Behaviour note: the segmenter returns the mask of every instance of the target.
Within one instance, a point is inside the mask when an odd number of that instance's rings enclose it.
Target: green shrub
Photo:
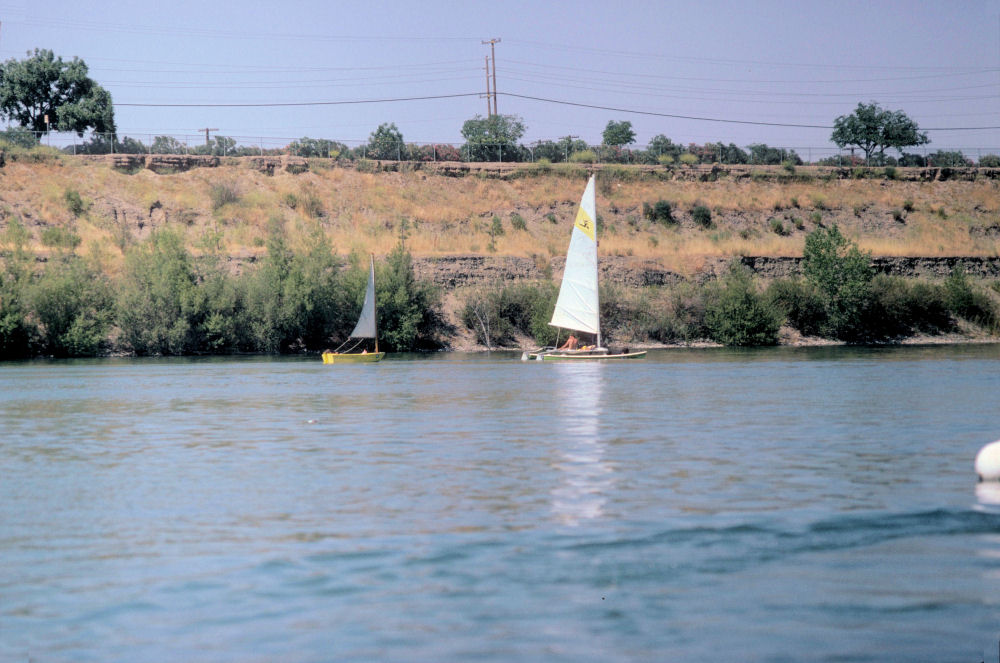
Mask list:
[[[884,174],[886,179],[891,180],[897,180],[898,174],[896,168],[892,166],[886,166],[884,169]]]
[[[906,212],[910,212],[914,211],[914,203],[912,199],[905,199],[902,206]]]
[[[703,227],[707,228],[712,225],[712,215],[710,210],[707,206],[701,205],[697,205],[692,208],[690,212],[694,221]]]
[[[503,236],[505,233],[502,222],[501,217],[494,215],[492,218],[490,229],[490,233],[491,237]]]
[[[213,213],[217,211],[228,204],[237,204],[240,200],[240,196],[235,184],[229,183],[213,183],[210,188],[210,196]]]
[[[586,163],[591,164],[597,162],[597,154],[592,150],[581,150],[572,153],[569,158],[569,162],[574,163]]]
[[[951,327],[951,318],[948,312],[943,287],[919,282],[912,282],[900,277],[878,274],[872,280],[869,299],[865,306],[862,323],[864,338],[869,341],[893,340],[910,335],[916,331],[928,333],[938,333]]]
[[[521,282],[497,288],[478,288],[470,292],[463,305],[461,318],[464,325],[476,333],[478,342],[491,347],[513,343],[515,332],[530,336],[540,345],[552,345],[556,338],[556,329],[548,324],[554,308],[557,290],[553,283],[527,283]]]
[[[860,251],[856,245],[841,234],[835,225],[828,229],[818,229],[807,235],[804,249],[803,270],[807,281],[819,294],[826,313],[823,334],[847,341],[863,341],[866,334],[863,318],[865,307],[869,299],[874,272],[871,265],[871,255]]]
[[[698,157],[694,154],[686,152],[680,155],[679,160],[681,164],[690,166],[698,163]]]
[[[691,341],[708,337],[705,325],[705,289],[691,282],[682,282],[670,288],[667,292],[664,304],[655,308],[647,318],[645,333],[649,338],[666,343]]]
[[[789,234],[782,221],[779,219],[773,217],[769,219],[769,226],[772,232],[780,236],[785,236]]]
[[[814,211],[810,216],[811,221],[815,224],[820,225],[822,221],[822,215],[819,211]]]
[[[779,279],[772,281],[765,292],[765,296],[772,306],[783,314],[788,324],[804,335],[814,336],[819,334],[825,320],[825,310],[822,300],[814,288],[801,279]]]
[[[545,218],[552,224],[556,224],[559,222],[558,221],[555,214],[550,212],[551,213],[546,214]]]
[[[74,233],[64,228],[57,226],[49,226],[42,230],[40,234],[40,239],[43,245],[51,247],[74,249],[81,243],[81,238]]]
[[[756,346],[776,344],[779,330],[783,317],[781,311],[770,305],[769,301],[758,293],[746,268],[734,263],[720,282],[709,287],[705,311],[705,322],[710,338],[727,346]]]
[[[70,212],[76,217],[82,216],[86,211],[86,205],[78,192],[72,189],[67,189],[64,193],[64,200]]]
[[[1000,167],[1000,156],[992,154],[983,155],[979,160],[977,164],[981,167],[995,168]]]
[[[673,216],[673,203],[662,199],[651,205],[648,203],[643,203],[643,214],[646,219],[652,222],[657,222],[666,225],[671,225],[677,223]]]
[[[111,300],[111,289],[105,278],[96,270],[87,265],[84,260],[75,256],[69,256],[50,263],[31,287],[29,296],[32,311],[38,322],[38,352],[56,357],[93,356],[99,353],[105,344],[110,322]]]
[[[944,283],[945,296],[949,310],[956,315],[975,324],[995,330],[998,325],[998,313],[995,306],[989,296],[974,286],[970,282],[963,269],[956,267]]]
[[[511,214],[511,225],[514,230],[522,231],[526,231],[527,229],[526,223],[523,217],[518,213],[515,212]]]
[[[302,210],[308,217],[318,219],[325,217],[325,211],[321,200],[312,192],[308,192],[302,201]]]
[[[902,210],[898,209],[893,209],[891,213],[893,218],[896,222],[905,223],[905,216]]]

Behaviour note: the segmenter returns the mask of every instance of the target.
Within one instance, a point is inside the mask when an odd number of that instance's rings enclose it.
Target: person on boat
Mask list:
[[[571,334],[564,344],[558,349],[573,350],[577,349],[579,344],[579,340],[575,336]]]
[[[361,354],[365,354],[364,355],[368,354],[366,347],[365,350],[364,348]]]

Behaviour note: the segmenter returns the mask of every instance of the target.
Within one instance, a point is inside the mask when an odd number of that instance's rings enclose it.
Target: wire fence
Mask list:
[[[610,164],[683,165],[706,164],[873,166],[1000,167],[1000,147],[917,147],[881,154],[865,155],[861,150],[832,146],[779,147],[758,143],[743,146],[715,143],[681,145],[669,142],[630,147],[595,145],[572,139],[544,140],[521,144],[480,141],[461,144],[344,140],[198,134],[136,134],[129,136],[95,133],[82,137],[70,132],[34,132],[18,128],[0,131],[0,142],[23,147],[48,146],[72,155],[143,154],[147,155],[292,156],[340,160],[506,162],[565,162]]]

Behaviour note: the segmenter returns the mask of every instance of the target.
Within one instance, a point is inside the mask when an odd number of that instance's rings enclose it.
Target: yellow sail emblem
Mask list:
[[[584,208],[581,206],[578,211],[575,222],[575,227],[579,229],[592,240],[595,240],[595,229],[594,222]]]

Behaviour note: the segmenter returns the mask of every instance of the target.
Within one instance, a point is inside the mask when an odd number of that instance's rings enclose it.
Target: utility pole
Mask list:
[[[204,128],[197,131],[204,131],[205,133],[206,147],[210,147],[210,143],[209,132],[214,131],[219,131],[219,128]]]
[[[492,83],[493,111],[493,115],[498,114],[497,103],[497,89],[496,80],[495,57],[495,44],[501,42],[501,38],[491,38],[490,40],[480,42],[483,44],[489,44],[491,47],[492,75],[493,78]]]
[[[489,56],[485,56],[486,85],[487,114],[487,118],[492,116],[490,85],[490,60]]]

